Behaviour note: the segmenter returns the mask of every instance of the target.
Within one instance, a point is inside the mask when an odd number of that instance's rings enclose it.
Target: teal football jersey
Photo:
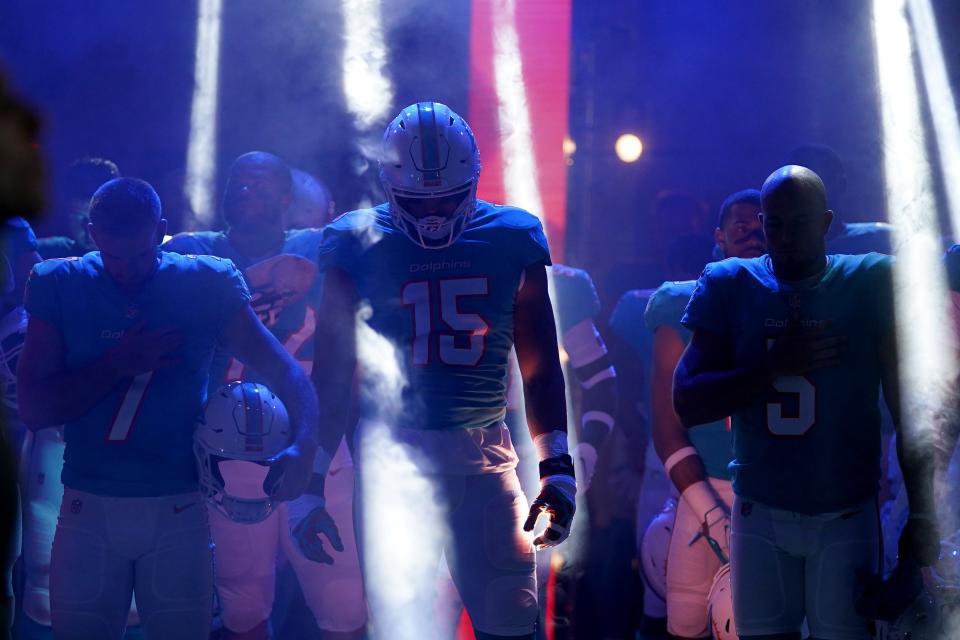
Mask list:
[[[557,323],[562,337],[573,327],[586,320],[593,320],[600,312],[601,304],[592,280],[587,272],[583,270],[557,264],[551,267],[555,313],[557,317]]]
[[[894,329],[891,257],[873,253],[864,255],[830,255],[824,274],[803,285],[777,281],[768,255],[748,260],[734,259],[708,264],[683,317],[683,325],[729,337],[734,347],[734,365],[738,367],[755,364],[772,341],[784,331],[789,320],[799,321],[806,330],[822,326],[825,335],[841,335],[848,338],[839,365],[798,376],[784,376],[732,417],[734,488],[738,495],[775,507],[809,514],[832,512],[854,506],[876,495],[880,469],[880,416],[878,406],[880,382],[879,341]]]
[[[658,327],[669,326],[677,330],[684,343],[688,343],[692,335],[689,329],[682,326],[681,321],[686,307],[695,289],[696,281],[668,282],[660,286],[649,299],[644,317],[647,328],[654,333]],[[696,426],[688,432],[688,436],[702,459],[707,475],[714,478],[729,480],[731,476],[729,465],[733,457],[730,434],[727,428],[727,419]]]
[[[56,326],[64,340],[67,367],[75,368],[89,364],[117,345],[125,330],[142,322],[147,330],[174,329],[183,337],[173,365],[122,381],[88,411],[65,425],[65,449],[62,482],[69,487],[100,495],[133,497],[164,496],[197,490],[196,462],[193,452],[193,429],[206,398],[209,366],[223,326],[250,298],[241,274],[230,261],[204,256],[187,257],[161,251],[158,269],[141,292],[129,297],[120,291],[106,273],[98,251],[79,258],[48,260],[35,266],[27,286],[25,306],[30,314]]]
[[[414,429],[437,430],[484,428],[503,420],[506,404],[508,357],[514,341],[514,303],[524,269],[535,263],[550,264],[548,246],[539,219],[520,209],[478,201],[476,213],[458,240],[447,249],[423,249],[394,227],[386,204],[345,214],[326,227],[318,261],[322,271],[335,267],[350,274],[361,299],[370,305],[369,326],[393,345],[406,380],[398,426]],[[366,416],[375,410],[376,399],[367,398],[363,408]]]
[[[302,299],[283,308],[275,318],[267,320],[265,324],[278,340],[309,374],[312,368],[315,329],[323,278],[317,277],[306,296]],[[209,255],[229,259],[243,272],[254,263],[236,251],[224,232],[194,232],[178,234],[164,244],[162,249],[183,254]],[[210,377],[210,390],[214,391],[227,382],[241,380],[264,382],[230,354],[218,349],[214,357]],[[261,261],[279,254],[291,254],[304,257],[315,263],[317,259],[322,233],[318,228],[286,231],[283,244],[275,254],[259,258]]]
[[[644,316],[646,307],[653,291],[649,289],[639,289],[626,292],[618,302],[609,320],[609,326],[612,332],[632,349],[642,364],[642,388],[639,393],[644,402],[648,403],[650,395],[650,375],[652,360],[652,333],[645,327]]]

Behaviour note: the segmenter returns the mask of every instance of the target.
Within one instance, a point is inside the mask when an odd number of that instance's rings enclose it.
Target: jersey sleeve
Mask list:
[[[731,329],[727,314],[728,305],[726,287],[729,276],[722,267],[723,263],[710,263],[705,268],[699,279],[681,320],[681,325],[692,331],[699,329],[722,335],[729,334]]]
[[[5,222],[0,233],[0,250],[12,261],[23,253],[38,250],[38,240],[29,223],[21,217],[14,217]]]
[[[562,334],[583,321],[593,319],[599,314],[601,307],[600,301],[591,278],[585,271],[556,264],[552,269],[557,320]]]
[[[690,291],[681,288],[671,282],[666,282],[651,295],[644,312],[644,321],[648,329],[654,333],[659,326],[670,326],[676,329],[683,329],[681,322],[685,309],[690,299]]]
[[[360,244],[356,235],[374,231],[361,228],[353,230],[350,219],[351,213],[343,215],[323,229],[317,254],[318,269],[322,273],[332,268],[338,269],[349,272],[353,270],[360,253]]]
[[[56,326],[60,326],[62,315],[58,285],[58,264],[62,260],[52,260],[37,264],[32,269],[25,288],[24,306],[28,313]]]
[[[232,261],[228,259],[200,255],[197,259],[206,272],[207,276],[204,291],[208,294],[207,306],[216,325],[221,328],[236,314],[239,309],[249,303],[251,295],[244,279],[240,271]]]
[[[520,259],[523,268],[536,264],[542,264],[549,266],[552,264],[548,242],[541,222],[530,214],[534,221],[519,234],[520,244]]]
[[[161,245],[161,250],[176,253],[183,255],[204,255],[208,253],[197,239],[188,233],[179,233],[168,240]]]
[[[649,335],[644,325],[644,310],[648,301],[649,290],[633,290],[623,295],[617,304],[610,319],[609,324],[612,331],[639,353],[646,353],[649,341]]]
[[[893,258],[887,255],[872,253],[865,256],[864,260],[868,265],[871,275],[869,291],[875,296],[876,308],[873,319],[878,335],[885,335],[895,330],[895,289],[893,279]]]

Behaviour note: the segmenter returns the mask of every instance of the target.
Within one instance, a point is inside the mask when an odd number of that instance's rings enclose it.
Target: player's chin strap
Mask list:
[[[534,539],[533,544],[538,550],[558,545],[568,537],[575,510],[576,492],[577,488],[573,463],[567,448],[567,432],[556,430],[534,437],[534,443],[540,458],[539,468],[541,481],[541,492],[533,503],[523,527],[524,531],[532,531],[541,514],[546,513],[549,517],[549,524],[542,534]]]
[[[724,550],[729,548],[728,538],[730,528],[728,508],[719,497],[706,480],[700,480],[689,485],[680,496],[690,508],[701,524],[700,530],[694,534],[688,543],[690,547],[702,537],[707,543],[723,564],[729,563],[729,559]],[[718,535],[722,540],[717,540]]]

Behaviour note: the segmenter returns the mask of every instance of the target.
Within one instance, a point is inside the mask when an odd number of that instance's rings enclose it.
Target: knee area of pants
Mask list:
[[[535,560],[531,536],[522,530],[519,524],[525,516],[525,501],[520,494],[511,492],[495,496],[484,506],[483,545],[486,557],[496,569],[526,571],[533,568]]]
[[[364,598],[362,580],[358,579],[331,580],[324,585],[320,597],[311,597],[305,592],[308,605],[315,617],[318,627],[327,631],[340,632],[349,632],[364,626],[367,621],[367,614],[366,603]]]
[[[509,636],[521,636],[534,631],[539,610],[538,606],[535,581],[531,575],[522,576],[506,576],[494,579],[488,583],[481,611],[471,610],[470,614],[475,628],[489,634]]]

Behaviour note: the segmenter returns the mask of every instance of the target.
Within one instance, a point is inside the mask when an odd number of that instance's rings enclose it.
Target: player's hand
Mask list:
[[[125,330],[117,346],[108,350],[106,355],[108,366],[122,377],[130,377],[175,364],[180,360],[173,355],[181,347],[182,337],[178,331],[170,329],[147,330],[142,322]]]
[[[910,556],[921,567],[929,566],[938,560],[940,551],[940,535],[936,517],[918,514],[911,514],[898,542],[899,558]]]
[[[540,493],[531,505],[528,516],[523,526],[523,530],[527,532],[532,531],[541,515],[546,514],[549,519],[548,526],[533,542],[534,547],[539,550],[558,545],[568,537],[575,512],[575,504],[576,482],[572,476],[549,476],[541,481],[542,488]]]
[[[327,564],[333,564],[334,559],[325,549],[321,534],[327,538],[335,551],[342,552],[344,548],[336,523],[326,510],[321,497],[309,496],[317,499],[321,502],[311,510],[295,524],[291,523],[292,527],[291,532],[304,556],[312,561]]]
[[[787,331],[775,340],[765,356],[764,365],[773,377],[800,375],[818,369],[837,366],[847,342],[846,336],[825,336],[823,327],[804,331],[797,322],[791,322],[788,326]]]
[[[303,494],[311,479],[316,448],[301,444],[295,443],[269,460],[270,469],[263,482],[264,492],[280,501],[288,501],[296,498]]]

